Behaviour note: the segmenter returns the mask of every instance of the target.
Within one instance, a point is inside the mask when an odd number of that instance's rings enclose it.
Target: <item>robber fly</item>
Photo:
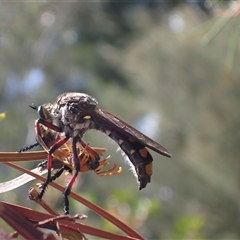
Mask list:
[[[162,146],[134,128],[112,114],[102,109],[98,108],[98,102],[92,97],[84,93],[70,92],[68,93],[64,93],[58,96],[56,102],[52,104],[45,104],[38,107],[38,111],[39,117],[36,122],[36,130],[37,134],[41,139],[41,131],[40,126],[43,125],[52,130],[60,133],[64,133],[64,136],[55,142],[50,148],[48,152],[48,169],[51,168],[52,154],[70,139],[72,139],[72,146],[71,146],[74,164],[76,171],[75,176],[80,170],[80,166],[78,163],[77,144],[81,143],[85,148],[86,144],[81,140],[85,132],[90,129],[95,129],[104,133],[116,142],[129,159],[133,165],[139,182],[139,190],[146,187],[147,183],[150,182],[152,173],[152,163],[153,159],[147,148],[149,148],[158,153],[171,158],[171,153]],[[98,158],[90,147],[86,149]],[[66,200],[69,192],[65,190],[64,194]],[[68,200],[65,201],[65,206],[68,206]],[[68,215],[68,209],[64,212]]]

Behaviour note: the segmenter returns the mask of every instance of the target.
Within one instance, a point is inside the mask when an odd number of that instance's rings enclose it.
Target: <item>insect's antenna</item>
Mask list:
[[[39,145],[39,143],[37,142],[33,144],[32,144],[18,150],[17,152],[24,152],[29,150]],[[30,109],[31,107],[32,109],[37,111],[38,108],[37,107],[33,102],[30,106],[29,104]]]
[[[37,111],[38,108],[37,107],[33,102],[30,106],[29,104],[30,109],[31,107],[32,109]]]

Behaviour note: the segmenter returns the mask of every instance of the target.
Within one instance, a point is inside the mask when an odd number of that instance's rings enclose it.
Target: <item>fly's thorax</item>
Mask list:
[[[62,97],[62,99],[57,102],[59,106],[58,110],[59,112],[59,116],[61,116],[61,124],[62,122],[64,128],[64,132],[70,137],[74,137],[78,135],[81,136],[89,129],[91,129],[95,128],[95,124],[93,119],[91,115],[94,115],[94,112],[96,108],[96,101],[86,94],[68,93]],[[70,94],[71,95],[67,98],[68,94]],[[79,101],[76,100],[78,99]]]
[[[93,111],[96,107],[98,103],[94,98],[84,93],[72,92],[67,92],[69,93],[65,93],[58,96],[57,99],[56,103],[60,106],[67,105],[68,107],[72,107],[76,109],[75,110],[80,111],[86,110],[87,111]],[[74,111],[74,109],[72,110]]]

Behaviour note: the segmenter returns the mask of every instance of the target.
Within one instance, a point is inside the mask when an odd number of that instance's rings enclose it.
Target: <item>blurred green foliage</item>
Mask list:
[[[58,94],[68,91],[86,92],[97,98],[100,107],[109,111],[138,128],[159,142],[173,153],[172,160],[153,153],[154,160],[152,181],[143,191],[138,191],[136,180],[122,156],[103,134],[92,131],[86,134],[85,139],[91,146],[107,147],[111,160],[124,168],[123,173],[112,177],[99,177],[91,173],[81,174],[73,189],[126,222],[147,239],[240,239],[239,216],[240,207],[239,202],[240,193],[239,184],[239,128],[240,122],[239,101],[239,49],[234,46],[235,55],[231,70],[224,68],[229,37],[237,29],[235,24],[226,24],[207,45],[203,45],[200,37],[193,39],[183,40],[183,36],[191,30],[216,17],[218,13],[231,7],[232,1],[185,1],[147,1],[125,2],[107,1],[105,2],[48,2],[18,3],[2,2],[0,10],[0,112],[7,112],[6,118],[1,122],[0,151],[14,151],[35,141],[34,124],[37,114],[27,106],[33,102],[37,105],[55,101]],[[111,224],[107,223],[84,207],[71,200],[71,213],[86,213],[89,217],[86,221],[93,226],[115,231]],[[33,182],[16,190],[2,195],[2,199],[35,208],[36,204],[26,201],[27,189],[37,182]],[[44,199],[62,212],[62,194],[49,187]],[[1,182],[16,177],[19,173],[1,165]],[[59,179],[59,183],[66,184],[68,177]],[[30,169],[37,164],[23,164]]]
[[[175,230],[175,234],[173,237],[173,239],[200,239],[198,240],[206,239],[198,233],[202,228],[204,225],[204,219],[203,219],[199,216],[191,216],[187,215],[185,216],[181,216],[179,220],[177,221],[176,222],[174,230]]]
[[[6,117],[6,113],[0,113],[0,121],[4,119]]]

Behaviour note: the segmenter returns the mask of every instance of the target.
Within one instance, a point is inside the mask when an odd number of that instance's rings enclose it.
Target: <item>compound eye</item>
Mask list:
[[[47,118],[47,116],[45,108],[43,106],[39,106],[38,109],[38,113],[40,118],[46,120]]]
[[[94,170],[98,168],[99,166],[99,162],[97,161],[90,161],[88,164],[88,166],[90,170]]]

